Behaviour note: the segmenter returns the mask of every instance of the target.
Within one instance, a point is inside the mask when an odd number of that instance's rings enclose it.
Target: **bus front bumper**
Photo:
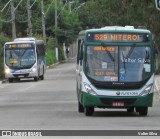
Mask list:
[[[5,74],[5,78],[7,79],[8,78],[26,78],[37,77],[38,76],[37,72],[29,72],[15,73],[10,73],[12,72]]]
[[[111,96],[104,96],[92,95],[88,93],[83,92],[81,97],[83,98],[80,99],[82,104],[86,107],[87,106],[101,107],[108,108],[120,108],[137,107],[151,107],[153,102],[153,93],[149,94],[145,96],[134,96],[130,97],[132,96],[127,97],[129,96],[122,97],[118,96],[119,97]]]

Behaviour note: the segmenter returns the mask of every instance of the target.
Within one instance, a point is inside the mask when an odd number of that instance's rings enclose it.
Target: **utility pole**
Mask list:
[[[55,0],[55,46],[58,47],[57,44],[58,44],[57,39],[57,29],[58,25],[57,18],[57,0]]]
[[[14,0],[11,0],[11,8],[12,22],[12,39],[14,40],[16,37],[16,32],[15,19],[15,11],[14,4]]]
[[[44,45],[46,45],[46,37],[45,24],[45,19],[44,6],[43,0],[41,0],[41,5],[42,19],[42,27],[43,35]]]
[[[71,14],[72,8],[72,3],[73,5],[74,1],[69,2],[71,1],[68,2],[69,6],[69,10]]]
[[[58,18],[57,13],[57,0],[55,0],[55,45],[56,49],[55,47],[56,51],[55,49],[56,55],[56,60],[59,61],[58,51],[58,47],[57,34],[57,28],[58,24],[57,19]]]
[[[28,12],[28,36],[31,37],[32,37],[32,28],[31,17],[31,13],[30,0],[27,0]]]

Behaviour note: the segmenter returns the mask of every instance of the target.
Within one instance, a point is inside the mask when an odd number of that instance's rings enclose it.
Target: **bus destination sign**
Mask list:
[[[12,44],[8,44],[8,48],[28,48],[32,47],[32,45],[28,43],[22,43],[14,44],[16,43]]]
[[[134,33],[136,34],[132,33],[101,33],[97,32],[99,33],[88,33],[87,36],[87,41],[100,42],[145,42],[149,41],[149,34],[144,34],[140,33],[142,34]]]

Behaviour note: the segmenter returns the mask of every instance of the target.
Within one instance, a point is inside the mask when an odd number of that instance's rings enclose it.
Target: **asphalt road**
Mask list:
[[[62,63],[50,68],[46,71],[45,80],[36,82],[32,79],[27,80],[23,80],[19,82],[10,83],[6,82],[7,83],[0,84],[0,130],[64,130],[160,130],[160,99],[155,95],[154,99],[154,103],[153,107],[149,108],[148,117],[141,117],[136,113],[127,113],[126,110],[100,109],[95,109],[94,115],[90,117],[86,117],[83,113],[78,113],[77,103],[76,88],[75,60],[69,60],[68,62]]]

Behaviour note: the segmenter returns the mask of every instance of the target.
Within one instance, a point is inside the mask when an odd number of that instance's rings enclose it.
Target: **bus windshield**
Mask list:
[[[6,65],[10,67],[10,68],[14,68],[16,69],[21,68],[19,69],[24,68],[31,68],[36,61],[35,49],[33,48],[23,48],[18,49],[6,49],[5,52],[5,61]]]
[[[143,81],[149,77],[151,76],[151,56],[150,47],[148,46],[104,46],[88,45],[87,48],[86,65],[85,63],[86,69],[85,67],[86,71],[85,72],[88,77],[96,81],[109,82],[139,82]]]

